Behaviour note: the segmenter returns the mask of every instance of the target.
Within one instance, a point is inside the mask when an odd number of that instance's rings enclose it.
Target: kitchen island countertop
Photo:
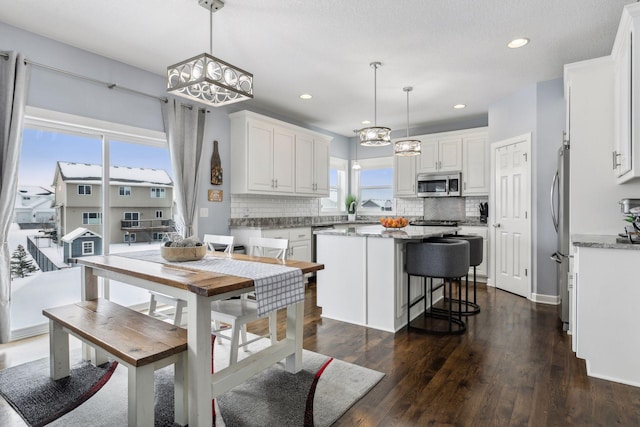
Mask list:
[[[355,226],[342,227],[330,229],[324,229],[313,231],[317,235],[332,235],[341,236],[403,239],[409,240],[414,239],[422,239],[432,237],[436,237],[448,234],[453,234],[460,230],[460,227],[419,226],[409,226],[399,229],[387,229],[379,225],[353,225]]]
[[[613,235],[601,235],[579,234],[575,234],[571,236],[573,246],[581,247],[611,249],[640,250],[640,244],[634,244],[627,242],[620,242],[623,238]]]

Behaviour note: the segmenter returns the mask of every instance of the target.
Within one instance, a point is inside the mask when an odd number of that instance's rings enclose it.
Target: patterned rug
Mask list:
[[[216,399],[216,427],[229,426],[330,426],[383,378],[382,373],[305,350],[303,354],[303,369],[294,375],[285,371],[283,363],[276,364]],[[69,378],[53,381],[48,378],[48,357],[39,360],[0,371],[0,394],[10,403],[29,425],[43,425],[52,421],[51,426],[89,425],[93,427],[127,425],[127,369],[114,363],[99,368],[82,363],[74,368]],[[156,372],[156,403],[155,408],[156,426],[173,426],[173,369],[171,366]],[[225,345],[215,344],[215,363],[218,370],[227,365],[228,353]],[[253,344],[250,352],[240,351],[240,359],[258,350],[266,340],[261,340]]]

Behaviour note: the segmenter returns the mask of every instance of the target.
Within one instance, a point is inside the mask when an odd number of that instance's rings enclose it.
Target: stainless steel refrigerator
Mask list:
[[[569,145],[565,140],[558,151],[557,162],[558,167],[553,179],[550,194],[551,213],[555,229],[557,233],[557,250],[551,257],[557,264],[557,279],[560,298],[561,302],[559,314],[562,321],[564,330],[568,330],[569,326],[569,301],[568,282],[570,241],[569,226],[569,182],[570,152]]]

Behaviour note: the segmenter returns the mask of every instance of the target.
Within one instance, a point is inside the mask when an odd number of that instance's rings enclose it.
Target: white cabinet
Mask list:
[[[481,264],[476,267],[476,275],[486,277],[488,273],[487,269],[489,253],[488,252],[488,227],[484,226],[460,226],[461,230],[457,234],[466,235],[477,235],[483,237],[483,260]],[[473,273],[473,267],[470,267],[469,273],[472,277]]]
[[[295,177],[296,181],[295,192],[300,195],[310,195],[318,197],[327,197],[329,194],[329,140],[305,133],[297,133],[295,143],[295,168],[296,172]]]
[[[419,161],[418,172],[425,173],[461,171],[462,167],[462,137],[460,132],[447,132],[445,133],[434,134],[415,137],[421,140],[421,153],[419,157]]]
[[[619,184],[640,176],[640,120],[637,115],[640,110],[640,96],[638,62],[639,53],[638,40],[635,35],[640,33],[640,5],[630,5],[624,8],[620,24],[612,51],[612,56],[615,63],[615,81],[614,85],[615,107],[615,126],[614,149],[612,155],[612,166]]]
[[[330,138],[326,136],[264,116],[247,111],[240,111],[229,115],[230,120],[231,150],[231,173],[230,186],[232,194],[258,194],[291,195],[322,197],[328,195],[329,153]],[[298,147],[301,153],[297,155]],[[298,167],[297,160],[301,162]]]
[[[640,251],[633,249],[604,248],[584,246],[574,248],[574,314],[575,324],[572,329],[574,333],[576,356],[586,361],[587,375],[640,387],[640,336],[637,330],[638,319],[637,312],[637,303],[640,298],[640,288],[636,281],[640,259]],[[603,236],[593,236],[599,238]]]
[[[394,156],[394,197],[416,197],[416,156]]]
[[[462,179],[463,183],[462,188],[462,195],[467,196],[488,195],[490,186],[490,164],[489,155],[488,134],[486,129],[477,132],[471,133],[463,137],[463,158]]]

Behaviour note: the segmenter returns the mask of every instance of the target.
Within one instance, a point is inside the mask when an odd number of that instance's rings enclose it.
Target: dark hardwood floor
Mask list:
[[[556,307],[533,303],[523,298],[479,284],[478,301],[482,309],[480,314],[468,318],[466,334],[456,336],[433,336],[404,330],[393,334],[321,318],[321,309],[315,306],[315,283],[307,288],[304,348],[386,373],[382,381],[357,403],[337,422],[336,426],[640,426],[640,388],[587,377],[584,361],[577,359],[571,349],[571,338],[562,331]],[[21,342],[0,346],[0,369],[48,355],[48,340],[43,336]],[[0,398],[0,426],[24,425],[12,409]],[[267,322],[259,322],[249,329],[256,333],[264,332]],[[284,328],[284,313],[279,313],[281,336]]]

